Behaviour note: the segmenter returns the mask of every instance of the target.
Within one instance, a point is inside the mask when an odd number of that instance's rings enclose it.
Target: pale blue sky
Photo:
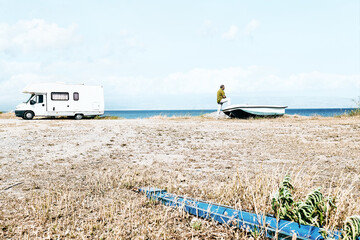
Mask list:
[[[290,107],[353,107],[352,99],[360,96],[360,0],[336,1],[155,1],[6,1],[0,0],[0,109],[9,110],[26,97],[21,91],[28,83],[60,81],[70,83],[100,84],[104,86],[106,109],[183,109],[216,108],[215,96],[220,84],[225,84],[227,95],[233,98],[233,103],[264,104],[284,104]]]

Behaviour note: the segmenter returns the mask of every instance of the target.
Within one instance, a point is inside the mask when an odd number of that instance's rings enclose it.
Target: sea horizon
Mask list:
[[[177,117],[186,116],[199,116],[212,113],[217,111],[217,109],[212,109],[115,109],[106,109],[103,116],[110,116],[119,117],[127,119],[147,118],[157,116]],[[285,108],[285,115],[315,116],[332,117],[342,115],[347,113],[357,108],[343,107],[345,108]],[[0,111],[4,113],[10,112],[14,112],[13,110],[11,111]]]

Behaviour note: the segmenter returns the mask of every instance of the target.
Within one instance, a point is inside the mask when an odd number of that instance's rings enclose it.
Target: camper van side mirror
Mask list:
[[[32,105],[36,104],[36,101],[32,100],[30,101],[30,105]]]

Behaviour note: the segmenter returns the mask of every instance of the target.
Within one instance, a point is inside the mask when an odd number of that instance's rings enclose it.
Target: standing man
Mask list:
[[[220,112],[222,108],[223,103],[228,103],[228,105],[231,105],[231,99],[226,97],[224,90],[225,90],[225,86],[223,85],[221,85],[220,88],[217,93],[217,101],[218,105],[217,116],[218,117],[220,116]]]

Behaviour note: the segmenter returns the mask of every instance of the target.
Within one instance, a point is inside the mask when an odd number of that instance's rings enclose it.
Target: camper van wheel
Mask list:
[[[23,118],[27,120],[29,120],[33,119],[34,115],[35,114],[31,111],[26,111],[24,114]]]
[[[74,118],[76,119],[74,120],[80,120],[84,117],[83,116],[82,114],[76,114]]]

